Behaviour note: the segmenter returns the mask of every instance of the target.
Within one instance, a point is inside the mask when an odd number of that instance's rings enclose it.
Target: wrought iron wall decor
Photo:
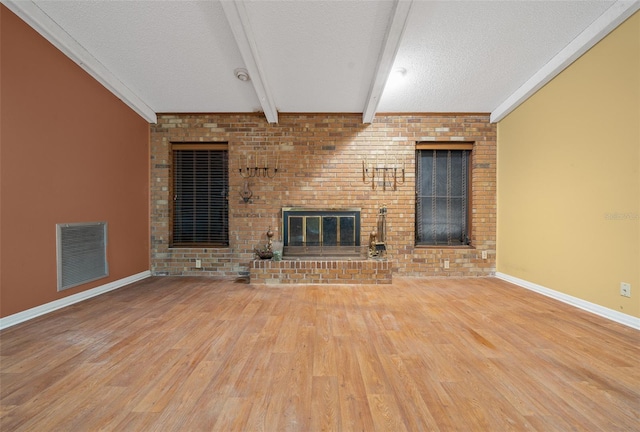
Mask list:
[[[253,194],[249,186],[249,181],[245,180],[243,189],[240,193],[240,195],[245,203],[248,203]]]
[[[376,190],[378,186],[376,180],[377,179],[382,181],[383,192],[387,190],[387,181],[392,182],[393,191],[397,190],[397,186],[405,183],[405,162],[403,161],[401,167],[396,157],[393,157],[393,160],[387,160],[379,161],[377,157],[376,157],[373,162],[368,162],[365,157],[362,162],[362,178],[364,183],[368,182],[370,178],[372,190]]]
[[[253,158],[250,154],[246,156],[246,166],[242,168],[240,158],[238,161],[238,169],[241,176],[245,178],[261,177],[268,178],[273,178],[277,175],[279,158],[280,157],[276,157],[275,167],[270,167],[267,156],[260,157],[256,154]],[[260,165],[259,159],[262,159],[262,165]]]

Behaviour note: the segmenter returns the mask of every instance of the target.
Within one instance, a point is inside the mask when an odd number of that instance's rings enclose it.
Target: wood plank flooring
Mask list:
[[[299,285],[261,286],[204,278],[163,278],[148,279],[0,332],[0,431],[527,431],[640,431],[640,332],[633,330],[496,279],[394,279],[393,285]]]

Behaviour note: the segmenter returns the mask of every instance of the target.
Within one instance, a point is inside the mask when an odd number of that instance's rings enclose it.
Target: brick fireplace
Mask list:
[[[282,229],[284,249],[283,261],[255,260],[251,263],[250,274],[251,282],[257,284],[280,283],[336,283],[379,284],[392,283],[392,267],[388,261],[368,259],[367,245],[361,246],[361,233],[360,208],[324,208],[320,209],[308,208],[284,207],[282,211]]]

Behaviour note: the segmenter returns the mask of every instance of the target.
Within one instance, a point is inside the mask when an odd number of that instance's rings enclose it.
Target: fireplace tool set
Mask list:
[[[387,208],[384,203],[378,212],[376,228],[370,233],[369,242],[369,258],[383,258],[386,253],[386,222]]]

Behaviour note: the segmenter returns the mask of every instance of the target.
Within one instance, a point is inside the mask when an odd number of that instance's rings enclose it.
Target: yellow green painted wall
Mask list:
[[[640,11],[621,25],[498,124],[498,195],[497,272],[525,280],[631,316],[640,317]],[[631,298],[622,297],[619,293],[620,282],[631,283]]]

